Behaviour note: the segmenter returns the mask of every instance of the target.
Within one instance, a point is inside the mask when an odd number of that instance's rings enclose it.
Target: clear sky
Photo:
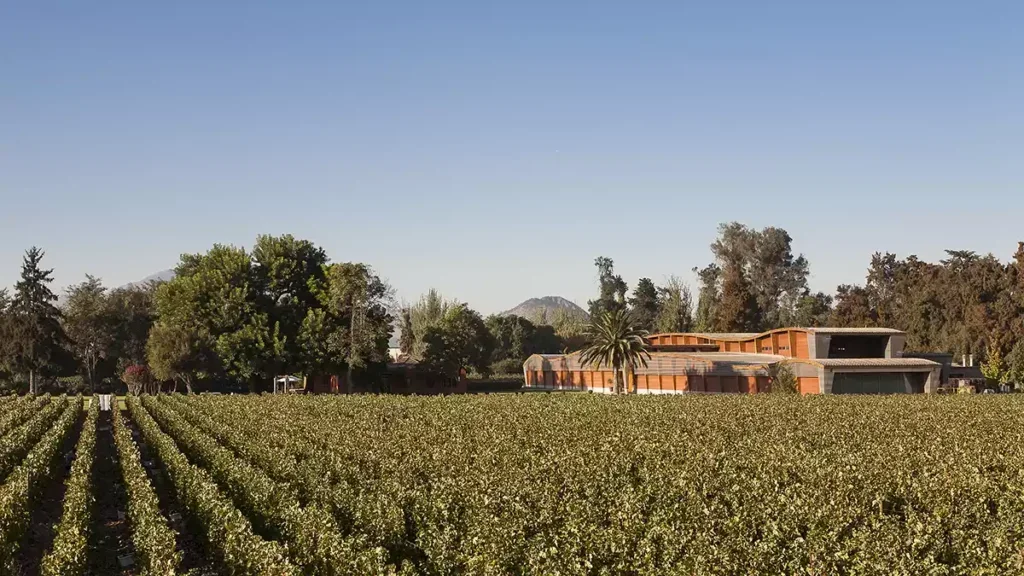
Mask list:
[[[692,267],[707,264],[718,223],[731,220],[786,228],[811,262],[813,288],[832,292],[838,283],[861,282],[873,250],[937,259],[945,248],[971,249],[1009,259],[1024,231],[1024,1],[638,2],[561,1],[467,2],[65,2],[0,0],[0,286],[14,284],[24,248],[41,245],[60,286],[79,281],[89,272],[116,286],[174,266],[180,253],[202,251],[216,242],[250,246],[258,233],[291,233],[323,245],[333,260],[370,262],[409,301],[432,286],[487,313],[506,309],[531,296],[561,295],[582,304],[596,292],[595,256],[610,256],[631,287],[640,276],[680,275],[693,282]]]

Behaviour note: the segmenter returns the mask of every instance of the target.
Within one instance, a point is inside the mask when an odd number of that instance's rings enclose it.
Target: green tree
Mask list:
[[[537,326],[525,318],[514,315],[491,315],[484,321],[494,343],[491,359],[492,373],[517,373],[521,371],[523,362],[532,354],[557,353],[562,350],[562,343],[552,326]]]
[[[792,254],[792,238],[784,229],[772,227],[756,230],[738,223],[720,224],[718,237],[711,247],[717,263],[724,269],[733,266],[739,266],[746,281],[747,288],[755,298],[759,314],[753,331],[781,327],[784,322],[793,315],[795,306],[801,296],[808,293],[807,280],[809,273],[809,264],[804,256]]]
[[[101,359],[108,357],[116,336],[114,322],[107,301],[106,290],[98,278],[87,275],[86,280],[67,289],[63,314],[65,330],[70,340],[73,353],[84,371],[84,375],[90,391],[94,390],[97,383],[97,366]]]
[[[153,327],[147,343],[147,361],[153,376],[160,381],[170,381],[175,384],[172,392],[176,392],[178,383],[184,384],[187,394],[193,394],[195,384],[208,364],[205,354],[209,353],[209,348],[204,345],[204,339],[186,327],[157,323]]]
[[[765,365],[761,367],[768,374],[770,386],[770,391],[774,393],[783,393],[794,394],[799,392],[799,386],[798,379],[793,371],[787,362],[782,361]]]
[[[108,349],[107,362],[108,368],[106,373],[112,376],[119,376],[127,366],[144,364],[146,360],[146,344],[153,325],[156,312],[155,307],[154,294],[160,283],[152,283],[144,286],[131,286],[115,289],[108,293],[106,299],[106,315],[112,324],[113,336]]]
[[[280,353],[276,359],[273,376],[295,372],[301,365],[301,349],[298,342],[298,336],[309,309],[320,305],[315,287],[324,282],[328,259],[325,251],[309,241],[297,239],[291,235],[276,236],[260,235],[252,249],[252,280],[257,308],[266,314],[266,325],[275,331]]]
[[[627,392],[626,385],[637,368],[647,366],[650,355],[647,349],[648,345],[646,338],[647,334],[644,330],[635,328],[627,310],[620,309],[601,313],[589,327],[588,332],[589,344],[582,351],[580,361],[585,365],[592,365],[598,368],[605,366],[611,367],[615,375],[615,393]],[[632,392],[636,392],[635,384]]]
[[[594,265],[598,268],[599,298],[588,302],[590,317],[595,317],[606,311],[625,309],[626,305],[626,294],[628,287],[622,278],[614,273],[614,264],[612,259],[607,257],[597,257]]]
[[[655,328],[659,333],[689,332],[693,329],[692,308],[692,297],[689,289],[678,277],[670,276],[664,286],[658,288],[657,315],[655,321]]]
[[[458,303],[446,300],[436,289],[431,289],[416,302],[410,309],[414,338],[413,358],[422,361],[426,346],[424,338],[428,329],[437,325],[450,309]]]
[[[425,346],[423,364],[451,377],[458,377],[462,370],[471,371],[487,376],[490,372],[490,362],[494,346],[492,337],[481,315],[464,304],[458,304],[448,308],[441,320],[426,330],[423,340]]]
[[[563,351],[576,351],[586,345],[588,320],[582,312],[571,312],[560,307],[555,312],[550,325],[553,329],[559,345]]]
[[[37,392],[37,376],[54,376],[60,371],[61,361],[65,359],[68,340],[61,323],[61,312],[55,305],[57,297],[48,286],[52,283],[52,270],[46,270],[39,267],[45,252],[33,246],[25,254],[22,265],[21,278],[16,285],[14,298],[10,306],[10,316],[11,328],[9,332],[11,365],[15,371],[29,374],[29,393]]]
[[[833,297],[821,292],[811,293],[800,296],[793,307],[787,310],[783,323],[785,326],[818,327],[827,326],[831,317]]]
[[[1003,384],[1007,382],[1009,374],[998,347],[994,347],[989,351],[987,360],[980,365],[981,371],[986,380],[994,384]]]
[[[407,306],[401,310],[400,338],[399,345],[402,354],[408,356],[412,355],[415,345],[415,335],[413,325],[411,308]]]
[[[326,266],[324,279],[316,288],[320,307],[309,309],[300,331],[299,340],[306,369],[315,372],[332,372],[344,369],[346,373],[346,389],[351,390],[357,369],[361,373],[383,365],[388,359],[387,350],[392,331],[392,318],[390,311],[393,297],[391,287],[376,275],[369,266],[359,263],[341,263]]]
[[[392,331],[392,317],[388,311],[392,296],[390,287],[375,274],[369,266],[357,262],[332,265],[328,270],[328,286],[326,306],[341,322],[343,328],[341,341],[345,351],[345,362],[348,373],[347,384],[351,392],[353,368],[365,369],[371,364],[381,364],[387,361],[387,350]]]
[[[13,353],[11,346],[13,335],[12,331],[13,329],[11,317],[11,301],[7,289],[0,289],[0,384],[4,384],[9,383],[12,379],[11,366]]]
[[[203,372],[215,378],[222,375],[246,384],[255,390],[281,371],[286,366],[285,337],[280,333],[279,323],[271,323],[269,312],[265,305],[267,300],[260,292],[261,283],[254,272],[252,261],[244,249],[230,246],[216,245],[205,254],[184,255],[177,269],[175,278],[157,288],[155,296],[157,314],[163,324],[185,330],[201,337],[200,347],[209,351]]]
[[[659,310],[658,290],[650,278],[641,278],[634,289],[633,295],[629,300],[630,311],[637,327],[649,332],[655,329],[658,318]]]
[[[750,289],[742,268],[737,263],[724,267],[721,299],[717,307],[716,330],[720,332],[757,332],[761,325],[761,314],[756,296]]]
[[[721,284],[722,270],[717,264],[713,263],[702,269],[692,269],[698,278],[699,284],[698,301],[694,321],[694,330],[700,332],[711,332],[716,331],[718,311],[721,299]]]
[[[1016,341],[1010,353],[1006,358],[1007,376],[1007,381],[1016,384],[1018,388],[1024,384],[1024,339]]]
[[[836,327],[869,327],[877,325],[877,314],[871,304],[870,297],[867,290],[862,287],[854,285],[840,285],[837,290],[834,307],[832,311],[829,324]]]

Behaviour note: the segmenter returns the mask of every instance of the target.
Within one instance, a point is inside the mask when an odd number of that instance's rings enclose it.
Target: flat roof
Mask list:
[[[905,332],[891,328],[877,327],[785,327],[758,333],[750,332],[738,332],[732,333],[710,332],[662,333],[649,335],[652,338],[666,336],[690,336],[715,340],[743,341],[757,339],[775,333],[790,331],[803,331],[810,334],[833,335],[889,335],[904,334]]]
[[[844,367],[903,367],[907,368],[914,367],[930,368],[937,367],[941,367],[941,364],[922,358],[858,358],[856,359],[811,359],[809,361],[827,368]]]
[[[846,334],[857,335],[883,335],[904,334],[904,332],[896,329],[875,327],[839,327],[835,328],[825,327],[817,327],[813,328],[805,328],[808,332],[813,333],[827,335],[842,335]]]
[[[725,340],[743,340],[756,338],[762,334],[760,333],[725,333],[703,332],[697,332],[693,333],[684,333],[687,335],[702,337],[710,339]]]

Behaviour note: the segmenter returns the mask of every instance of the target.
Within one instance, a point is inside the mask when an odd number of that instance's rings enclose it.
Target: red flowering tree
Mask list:
[[[128,387],[128,393],[137,395],[146,390],[147,386],[152,380],[150,372],[146,366],[142,365],[130,365],[125,368],[122,379]]]

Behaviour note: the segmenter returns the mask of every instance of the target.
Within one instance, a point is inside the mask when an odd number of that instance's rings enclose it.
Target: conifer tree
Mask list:
[[[33,246],[24,256],[20,281],[16,285],[10,315],[9,344],[11,348],[12,366],[16,372],[27,373],[29,377],[29,393],[37,392],[37,376],[55,375],[58,369],[58,362],[65,353],[68,340],[61,323],[61,313],[55,304],[57,297],[50,288],[52,281],[52,270],[42,269],[40,264],[45,252]]]

